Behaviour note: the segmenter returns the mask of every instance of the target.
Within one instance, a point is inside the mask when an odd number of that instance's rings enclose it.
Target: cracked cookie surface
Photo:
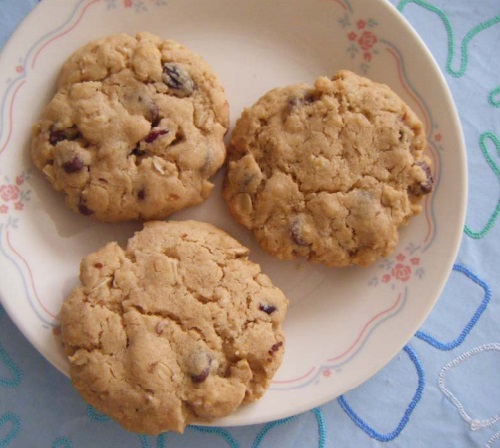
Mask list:
[[[228,106],[223,89],[212,70],[202,58],[173,40],[164,40],[147,33],[138,33],[136,38],[123,34],[109,36],[85,45],[66,60],[59,74],[58,90],[33,128],[31,155],[34,163],[47,177],[55,189],[65,193],[68,206],[83,215],[90,215],[99,220],[112,222],[136,219],[162,219],[175,211],[204,201],[214,186],[208,179],[223,165],[226,153],[223,139],[229,124]]]
[[[260,269],[258,265],[247,259],[248,249],[213,225],[193,221],[179,222],[150,221],[130,239],[125,250],[112,242],[82,260],[80,271],[81,285],[70,294],[63,304],[61,314],[61,334],[70,363],[70,374],[73,384],[85,400],[132,431],[154,434],[169,430],[182,432],[187,424],[229,415],[242,403],[254,401],[263,395],[280,364],[284,353],[284,335],[281,328],[288,302],[283,294]]]
[[[323,77],[317,79],[314,86],[296,85],[272,90],[243,112],[234,129],[228,150],[228,165],[222,194],[237,220],[253,231],[259,244],[268,252],[282,259],[302,257],[331,266],[368,265],[393,251],[398,241],[398,229],[421,211],[423,197],[431,191],[433,182],[428,158],[424,154],[426,142],[423,126],[413,111],[388,87],[345,70],[339,72],[330,79]]]

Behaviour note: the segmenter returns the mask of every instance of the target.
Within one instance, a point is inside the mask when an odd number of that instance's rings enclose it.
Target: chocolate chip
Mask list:
[[[414,165],[421,167],[424,172],[426,176],[426,180],[418,184],[410,186],[409,191],[411,193],[418,196],[429,194],[433,189],[433,177],[430,168],[428,164],[424,162],[418,162]]]
[[[51,126],[49,132],[50,132],[49,137],[49,143],[54,146],[58,143],[64,140],[74,140],[81,136],[78,130],[75,126],[69,128],[61,129],[57,129],[53,126]]]
[[[94,211],[87,207],[87,206],[84,199],[81,197],[79,198],[78,209],[79,211],[82,215],[87,216],[94,214]]]
[[[276,307],[272,305],[266,304],[261,304],[259,307],[259,309],[269,315],[276,311]]]
[[[174,63],[165,63],[163,66],[163,73],[162,78],[165,83],[172,91],[175,95],[181,97],[190,96],[193,92],[195,90],[195,86],[194,82],[185,68],[178,65]]]
[[[277,351],[279,350],[282,345],[283,347],[283,343],[284,342],[280,341],[276,343],[275,343],[268,352],[271,356],[272,355]]]
[[[76,156],[72,159],[62,164],[62,167],[66,173],[70,174],[78,172],[82,170],[84,166],[83,161],[77,156]]]
[[[94,266],[96,269],[101,269],[103,266],[103,264],[99,262],[97,263],[95,263]]]
[[[149,134],[145,137],[144,141],[147,143],[151,143],[161,136],[165,135],[169,133],[169,130],[164,128],[152,128]]]
[[[137,196],[139,200],[144,200],[146,196],[146,193],[144,188],[142,188],[142,189],[138,191]]]

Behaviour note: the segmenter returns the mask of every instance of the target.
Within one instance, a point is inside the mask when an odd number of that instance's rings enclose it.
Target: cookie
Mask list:
[[[146,32],[133,37],[123,34],[110,36],[87,44],[69,57],[62,67],[58,80],[58,91],[44,110],[39,121],[34,125],[31,152],[33,162],[46,176],[56,190],[64,192],[68,206],[83,215],[90,215],[98,220],[112,222],[140,219],[162,219],[177,210],[199,203],[208,197],[213,187],[209,179],[223,164],[226,152],[223,140],[229,121],[228,106],[223,89],[212,70],[202,58],[173,40],[163,40]]]
[[[153,434],[168,430],[182,432],[187,424],[197,421],[205,421],[230,414],[243,403],[252,402],[263,395],[282,360],[284,349],[284,336],[281,327],[287,308],[287,299],[262,271],[259,266],[248,259],[248,249],[221,230],[209,224],[192,221],[180,222],[150,221],[128,241],[126,250],[112,242],[82,260],[80,274],[81,283],[63,303],[61,314],[61,335],[70,364],[70,374],[73,384],[85,400],[132,431]]]
[[[319,77],[314,86],[296,85],[272,90],[243,112],[234,129],[228,150],[228,165],[222,193],[236,219],[253,232],[262,248],[281,259],[305,258],[332,266],[369,265],[379,258],[388,256],[397,246],[399,228],[421,211],[423,197],[431,191],[433,183],[429,159],[424,155],[426,141],[422,124],[412,110],[388,87],[347,71],[340,71],[330,79]]]

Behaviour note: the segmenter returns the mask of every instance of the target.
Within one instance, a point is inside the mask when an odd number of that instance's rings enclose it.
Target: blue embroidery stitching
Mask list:
[[[139,438],[141,442],[141,447],[144,448],[151,448],[149,442],[149,441],[146,435],[140,433]]]
[[[483,288],[485,292],[484,298],[474,314],[461,333],[455,340],[445,343],[440,342],[429,334],[419,330],[415,335],[418,338],[428,343],[432,346],[440,350],[447,351],[452,350],[461,344],[476,324],[486,308],[491,298],[491,290],[488,284],[479,278],[463,265],[455,264],[453,270],[464,274],[475,283]]]
[[[361,418],[357,415],[349,405],[343,396],[338,397],[338,401],[341,407],[356,425],[371,437],[381,442],[387,442],[393,440],[398,437],[407,424],[412,413],[421,398],[425,384],[425,374],[419,359],[416,354],[410,346],[406,345],[403,349],[408,355],[415,366],[418,376],[418,385],[415,393],[409,405],[405,411],[402,418],[394,431],[384,434],[378,432],[370,426]]]
[[[59,437],[53,442],[52,447],[53,448],[73,448],[73,444],[72,444],[71,440],[66,437]]]
[[[205,433],[216,434],[222,438],[226,441],[230,448],[239,448],[239,446],[232,436],[228,431],[221,428],[215,427],[206,427],[192,425],[188,427],[200,432]]]
[[[5,365],[12,376],[11,378],[0,378],[0,386],[11,389],[17,387],[21,381],[23,377],[23,373],[20,369],[14,362],[7,353],[0,341],[0,361]],[[4,309],[0,304],[0,321],[5,313]]]
[[[265,437],[269,431],[275,427],[290,423],[298,417],[297,416],[290,417],[276,421],[267,423],[261,430],[256,437],[254,442],[251,448],[258,448],[262,443]],[[317,422],[318,428],[318,448],[325,448],[326,446],[327,433],[323,415],[322,411],[318,408],[316,408],[311,411],[315,417]]]
[[[19,417],[15,414],[10,412],[7,412],[0,417],[0,428],[3,428],[5,424],[11,423],[12,427],[5,437],[0,441],[0,448],[5,448],[16,438],[19,433],[21,429],[21,421]]]
[[[111,418],[104,414],[100,412],[92,406],[88,404],[87,409],[87,414],[90,420],[94,422],[100,423],[104,423],[107,422],[111,420]]]
[[[268,423],[264,425],[264,426],[259,433],[258,433],[252,446],[252,448],[258,448],[261,444],[265,436],[272,428],[283,425],[283,424],[287,424],[291,422],[297,418],[297,416],[292,416],[294,417],[290,417]]]
[[[326,446],[327,433],[323,415],[322,411],[318,408],[316,408],[312,410],[312,411],[316,418],[318,426],[318,448],[325,448]]]
[[[167,434],[163,433],[157,437],[156,442],[156,448],[165,448],[166,446],[166,435]],[[149,437],[144,434],[138,435],[141,442],[142,448],[151,448],[148,438]]]

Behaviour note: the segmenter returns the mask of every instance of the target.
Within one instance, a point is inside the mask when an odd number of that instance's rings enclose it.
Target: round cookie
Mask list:
[[[284,349],[284,335],[281,328],[288,302],[283,294],[261,270],[259,266],[248,259],[248,249],[221,230],[209,224],[192,221],[180,222],[150,221],[132,237],[124,250],[115,243],[110,243],[82,260],[80,272],[81,286],[77,287],[63,303],[61,314],[61,331],[63,343],[70,362],[70,374],[73,383],[84,399],[131,431],[155,434],[168,430],[182,432],[187,424],[229,415],[242,403],[254,401],[263,395],[282,360]]]
[[[424,154],[426,140],[421,122],[405,103],[389,88],[348,71],[340,71],[331,79],[319,77],[314,86],[296,85],[272,90],[243,112],[234,129],[228,150],[228,165],[222,193],[236,219],[254,233],[260,245],[268,252],[282,259],[302,257],[331,266],[368,265],[380,257],[385,257],[393,251],[398,241],[398,228],[421,211],[422,198],[433,189],[430,162]]]
[[[33,162],[46,176],[56,190],[65,192],[68,206],[83,215],[90,215],[99,220],[113,222],[137,219],[162,219],[175,211],[200,202],[208,197],[214,185],[208,180],[223,164],[226,154],[223,138],[228,128],[229,114],[224,92],[212,70],[202,58],[173,40],[164,40],[147,33],[139,33],[135,38],[124,34],[110,36],[90,43],[75,52],[63,65],[58,80],[58,91],[43,112],[39,121],[34,125],[31,152]]]

